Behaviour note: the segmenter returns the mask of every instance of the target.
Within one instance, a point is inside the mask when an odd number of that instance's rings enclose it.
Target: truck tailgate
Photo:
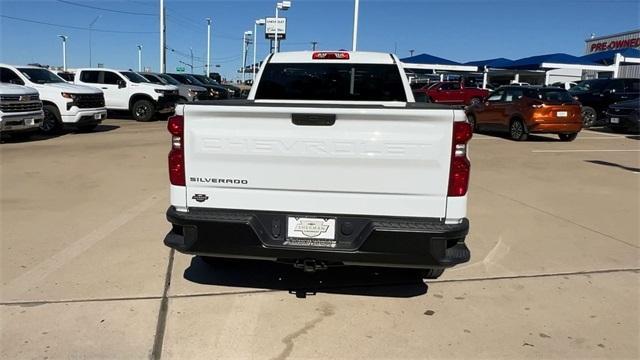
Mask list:
[[[184,106],[185,128],[185,146],[186,194],[188,207],[276,211],[321,214],[352,214],[443,218],[445,216],[452,140],[453,109],[421,109],[389,107],[355,107],[290,106],[283,104],[276,106],[253,105],[249,106],[221,105],[188,105]],[[329,119],[336,115],[333,125],[294,124],[291,114],[300,114],[303,118],[324,115]]]

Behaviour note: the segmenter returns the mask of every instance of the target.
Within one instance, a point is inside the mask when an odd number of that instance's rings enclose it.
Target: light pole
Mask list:
[[[90,62],[89,67],[92,67],[92,32],[93,26],[101,17],[101,15],[99,15],[90,23],[89,28],[89,58]]]
[[[249,43],[252,32],[250,31],[245,31],[243,35],[243,39],[242,58],[243,62],[242,63],[242,83],[244,84],[245,80],[246,66],[246,59],[248,43]]]
[[[62,39],[63,61],[63,69],[66,73],[67,70],[66,53],[66,42],[68,38],[68,36],[64,35],[58,35],[58,37]]]
[[[414,49],[410,49],[412,50],[409,50],[411,58],[414,54],[415,50]]]
[[[316,49],[316,47],[318,43],[317,41],[313,41],[311,42],[312,48],[312,50],[315,51]]]
[[[260,24],[260,26],[264,26],[266,23],[266,19],[259,19],[255,21],[254,26],[253,48],[253,75],[252,79],[255,83],[256,73],[256,68],[255,68],[257,60],[257,28]]]
[[[160,73],[166,73],[166,50],[165,27],[165,15],[164,0],[159,0],[160,10],[160,47]]]
[[[210,18],[206,18],[207,24],[207,60],[205,72],[205,76],[210,76],[210,61],[211,33],[211,20]]]
[[[142,45],[137,45],[138,53],[138,71],[141,72],[142,70]]]
[[[194,60],[193,49],[194,48],[190,47],[191,66],[191,74],[193,74],[194,64]]]
[[[353,33],[352,47],[352,51],[356,51],[357,49],[357,42],[358,28],[359,8],[359,0],[355,0],[354,14]]]
[[[276,6],[275,19],[275,43],[274,52],[279,52],[278,28],[279,26],[278,22],[279,14],[279,10],[283,10],[284,11],[288,10],[291,6],[291,1],[281,1],[283,2],[278,2]]]

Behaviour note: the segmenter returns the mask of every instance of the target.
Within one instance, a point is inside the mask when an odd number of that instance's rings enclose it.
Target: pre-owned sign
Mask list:
[[[270,39],[275,39],[276,25],[276,20],[275,16],[270,18],[266,18],[265,31],[265,38]],[[279,17],[277,25],[278,33],[278,39],[286,39],[286,18]]]
[[[627,48],[635,48],[640,47],[640,37],[636,38],[624,39],[611,40],[607,40],[599,42],[595,42],[589,45],[589,53],[604,51],[620,49]]]

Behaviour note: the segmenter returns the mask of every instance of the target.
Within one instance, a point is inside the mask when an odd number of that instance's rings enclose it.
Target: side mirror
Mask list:
[[[118,80],[118,88],[125,88],[126,86],[126,82],[123,80]]]

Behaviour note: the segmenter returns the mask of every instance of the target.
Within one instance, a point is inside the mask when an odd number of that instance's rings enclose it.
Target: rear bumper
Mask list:
[[[607,113],[606,125],[611,127],[616,128],[626,129],[634,131],[640,131],[640,117],[634,114],[623,114]],[[617,123],[613,121],[612,118],[617,119]]]
[[[582,122],[542,122],[540,123],[534,123],[529,126],[528,129],[530,133],[576,133],[582,130],[583,125]]]
[[[318,215],[232,210],[202,209],[193,208],[188,212],[178,212],[171,206],[167,212],[167,220],[174,225],[164,240],[165,245],[187,254],[222,257],[287,261],[309,259],[337,264],[413,268],[447,268],[469,260],[470,252],[464,242],[470,224],[466,218],[460,224],[448,225],[436,219],[410,218],[373,217],[342,215]],[[283,245],[287,232],[287,216],[307,216],[330,217],[336,219],[336,235],[337,245],[333,248],[312,248]]]

